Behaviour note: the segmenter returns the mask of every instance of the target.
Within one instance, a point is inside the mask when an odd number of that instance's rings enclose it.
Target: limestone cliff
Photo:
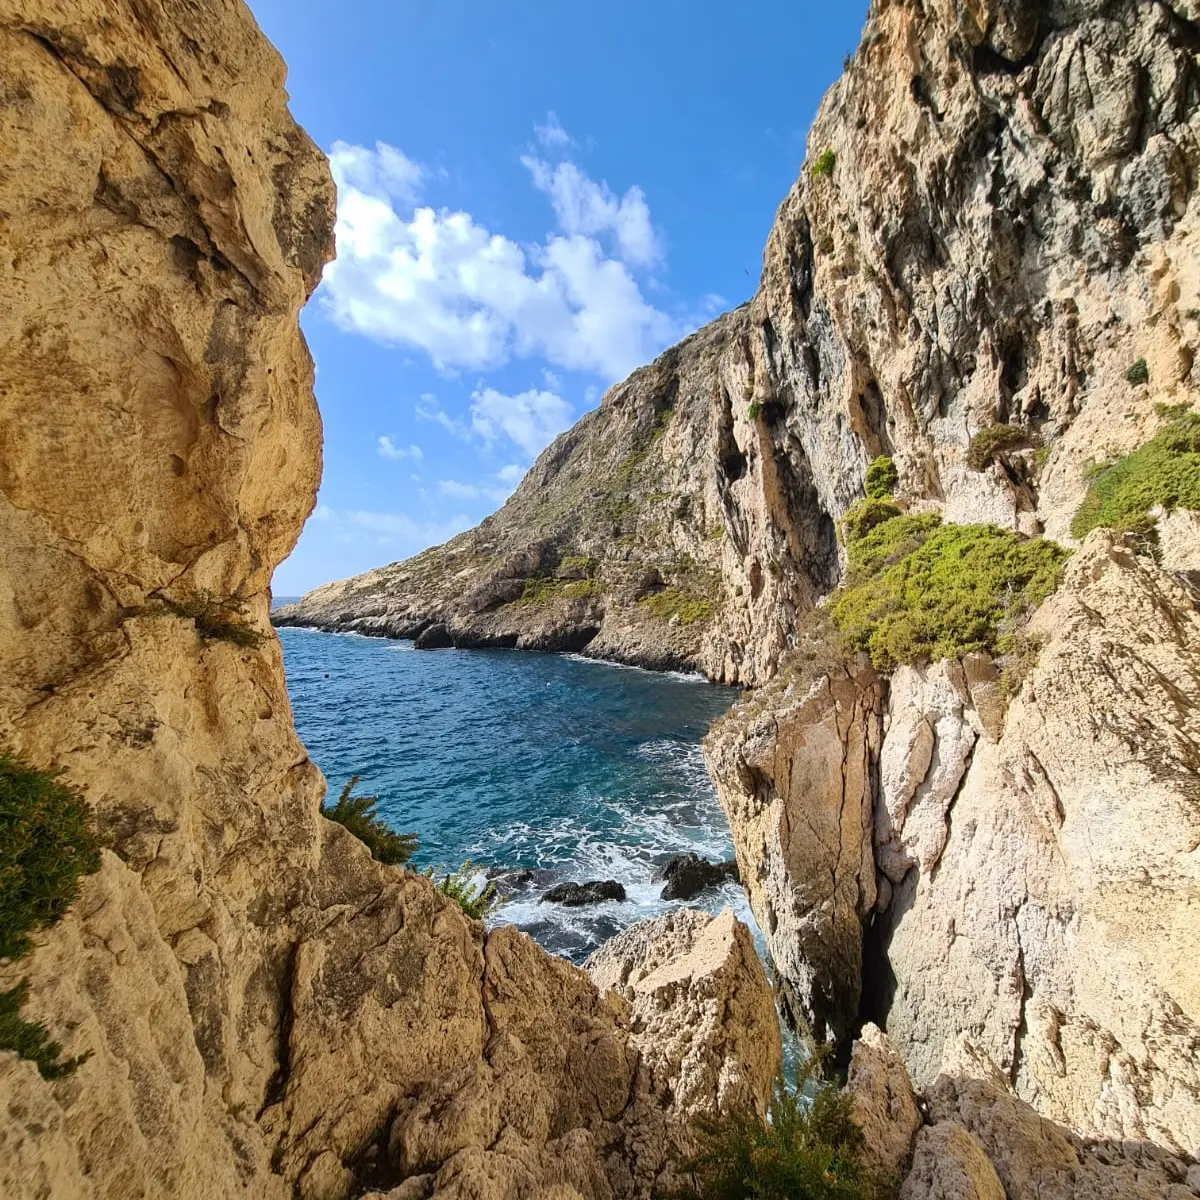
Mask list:
[[[713,1019],[686,1064],[649,1063],[631,1029],[631,1004],[509,929],[488,934],[423,879],[374,862],[358,841],[317,813],[324,783],[294,734],[278,646],[267,627],[268,583],[315,501],[321,431],[297,316],[332,250],[333,189],[324,159],[287,113],[283,66],[239,0],[118,0],[70,5],[0,0],[0,660],[0,740],[39,768],[60,767],[91,804],[108,849],[71,910],[19,963],[0,963],[0,990],[28,978],[28,1012],[85,1063],[63,1081],[46,1082],[32,1063],[0,1051],[0,1192],[6,1197],[342,1197],[374,1189],[413,1195],[643,1197],[661,1185],[691,1110],[718,1105],[726,1078],[761,1106],[779,1061],[768,1039],[749,1050]],[[742,1004],[771,1007],[765,979],[741,932],[728,934],[674,976],[679,1020],[736,985]],[[229,642],[201,618],[211,604],[266,636]]]
[[[1178,512],[1159,522],[1157,561],[1102,531],[1080,546],[1070,531],[1093,465],[1132,452],[1199,395],[1200,219],[1200,9],[1190,0],[873,0],[861,45],[819,109],[801,176],[780,208],[766,248],[757,296],[608,393],[599,409],[551,447],[510,503],[477,530],[424,557],[314,592],[283,619],[468,644],[562,645],[650,664],[689,661],[719,679],[764,685],[710,736],[708,757],[732,826],[742,874],[796,1020],[844,1049],[863,1018],[879,1020],[937,1112],[916,1143],[910,1195],[1032,1195],[1045,1162],[1003,1146],[1038,1143],[1060,1163],[1050,1194],[1175,1195],[1200,1147],[1200,980],[1189,949],[1196,937],[1200,664],[1195,585],[1200,549],[1196,514]],[[845,561],[835,533],[877,454],[894,459],[902,507],[1054,538],[1077,551],[1061,586],[1027,631],[1031,653],[1000,664],[983,654],[879,674],[862,663],[806,648],[807,613],[837,582]],[[972,1066],[944,1047],[967,1032]],[[669,623],[690,596],[709,602]]]

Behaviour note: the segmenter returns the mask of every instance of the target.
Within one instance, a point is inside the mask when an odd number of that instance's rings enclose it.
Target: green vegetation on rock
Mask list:
[[[828,177],[832,176],[836,163],[836,153],[831,149],[826,149],[811,166],[811,173],[814,178]]]
[[[524,580],[522,594],[512,603],[516,605],[533,605],[546,603],[558,599],[582,599],[600,595],[599,583],[593,578],[575,579],[571,580],[554,577],[539,577]]]
[[[756,400],[749,404],[747,412],[747,419],[750,423],[756,421],[760,414],[762,407],[761,403]]]
[[[707,597],[688,592],[676,587],[667,587],[638,601],[642,605],[657,617],[667,621],[677,616],[680,624],[685,626],[710,620],[716,610],[713,601]]]
[[[852,1099],[830,1083],[819,1087],[809,1096],[804,1094],[805,1078],[794,1091],[778,1083],[766,1123],[754,1111],[741,1110],[719,1116],[703,1115],[694,1123],[699,1149],[681,1168],[687,1183],[678,1194],[680,1200],[880,1200],[889,1194],[888,1182],[876,1179],[864,1160],[862,1132],[854,1121]]]
[[[899,481],[898,471],[892,459],[886,456],[879,456],[870,463],[866,472],[865,489],[868,498],[881,500],[893,495]]]
[[[18,959],[32,948],[32,934],[60,919],[77,897],[80,877],[100,869],[100,850],[88,806],[81,796],[52,773],[33,769],[7,753],[0,750],[0,958]],[[58,1078],[73,1071],[84,1059],[59,1060],[60,1049],[40,1023],[25,1021],[19,1014],[28,990],[24,982],[0,994],[0,1049],[7,1049],[35,1062],[44,1079]]]
[[[324,801],[321,806],[322,815],[344,827],[364,844],[377,861],[390,865],[400,865],[408,862],[417,849],[417,835],[412,833],[395,833],[377,813],[378,796],[355,797],[351,794],[361,778],[355,774],[344,787],[336,804],[330,807]]]
[[[1140,386],[1148,383],[1150,378],[1147,360],[1143,357],[1131,364],[1124,374],[1128,383],[1134,386]]]
[[[829,609],[847,650],[866,652],[877,670],[890,671],[900,664],[955,658],[974,651],[1004,652],[1010,638],[1031,613],[1057,587],[1068,552],[1046,539],[1027,539],[1014,532],[987,525],[943,525],[936,515],[901,515],[873,526],[863,537],[848,540],[849,572]]]
[[[466,916],[474,920],[482,920],[494,905],[496,898],[496,886],[491,882],[481,885],[474,883],[475,868],[471,862],[465,862],[457,871],[448,873],[439,880],[435,878],[433,868],[426,869],[425,875],[434,881],[438,890],[457,903]]]
[[[1018,426],[1003,424],[993,424],[972,437],[968,450],[967,463],[972,470],[981,471],[999,455],[1013,450],[1030,448],[1034,443],[1033,437],[1029,431]]]
[[[192,620],[201,639],[205,641],[222,640],[246,648],[257,648],[266,641],[266,635],[248,624],[245,618],[246,607],[244,602],[236,598],[220,598],[205,590],[198,590],[177,601],[165,601],[166,610],[176,616]]]
[[[859,540],[879,525],[901,516],[903,511],[887,498],[869,497],[852,505],[843,518],[840,526],[843,538],[848,545]]]
[[[1158,506],[1168,511],[1178,508],[1200,509],[1200,415],[1173,407],[1162,412],[1174,418],[1143,446],[1115,462],[1097,467],[1092,474],[1089,490],[1072,523],[1071,534],[1080,539],[1095,528],[1104,527],[1120,532],[1146,535],[1155,524],[1150,510]]]
[[[559,575],[566,579],[593,579],[597,573],[600,562],[593,556],[569,555],[562,558],[559,568]]]

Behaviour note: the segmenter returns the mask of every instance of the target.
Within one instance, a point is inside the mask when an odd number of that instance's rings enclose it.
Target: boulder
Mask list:
[[[454,647],[454,641],[447,627],[440,623],[435,623],[424,629],[416,638],[414,642],[414,647],[419,650],[432,650],[450,648]]]
[[[656,1081],[671,1085],[678,1111],[690,1114],[750,1107],[764,1114],[773,1083],[781,1068],[781,1038],[772,993],[750,931],[726,908],[718,917],[684,908],[630,927],[596,951],[584,966],[598,987],[615,991],[631,1004],[633,1038]]]
[[[691,900],[707,889],[718,887],[729,879],[738,880],[737,861],[709,862],[692,853],[672,858],[656,873],[656,877],[666,881],[661,893],[662,900]]]
[[[568,907],[579,907],[611,901],[626,901],[626,893],[623,885],[616,881],[565,882],[550,889],[541,897],[541,902],[558,904]]]

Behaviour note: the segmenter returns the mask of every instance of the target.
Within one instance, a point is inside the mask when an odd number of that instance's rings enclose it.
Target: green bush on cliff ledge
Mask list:
[[[832,1085],[821,1085],[810,1098],[802,1094],[804,1079],[795,1091],[779,1083],[771,1103],[769,1122],[764,1122],[755,1112],[743,1110],[719,1116],[703,1116],[694,1124],[700,1148],[681,1170],[688,1183],[677,1193],[679,1200],[880,1200],[890,1192],[886,1182],[876,1179],[863,1160],[863,1135],[853,1119],[851,1099]]]
[[[490,882],[481,885],[474,883],[475,869],[470,861],[464,863],[457,871],[447,873],[440,880],[436,878],[432,867],[426,870],[425,875],[432,880],[440,892],[457,903],[466,916],[474,920],[482,920],[495,904],[497,894],[495,884]]]
[[[710,620],[714,613],[715,606],[712,600],[706,597],[692,594],[676,587],[667,587],[643,599],[638,602],[655,616],[668,621],[677,616],[680,625],[686,626]]]
[[[885,456],[878,456],[869,464],[865,479],[865,490],[868,498],[884,500],[893,494],[899,482],[898,471],[892,458]]]
[[[78,792],[61,782],[55,774],[33,769],[4,751],[0,751],[0,958],[17,959],[31,949],[33,933],[60,920],[77,896],[80,878],[99,869],[100,847],[94,832],[90,810]],[[60,1047],[50,1039],[44,1024],[24,1020],[19,1014],[28,986],[23,982],[0,994],[0,1049],[11,1050],[35,1062],[44,1079],[56,1079],[73,1071],[84,1059],[59,1060]]]
[[[408,862],[417,849],[417,835],[412,833],[395,833],[377,813],[378,796],[355,797],[351,794],[361,778],[355,774],[344,787],[336,804],[330,807],[323,801],[320,811],[323,816],[341,825],[366,845],[374,859],[388,865],[401,865]]]
[[[1074,537],[1083,538],[1093,529],[1102,527],[1138,535],[1149,535],[1154,523],[1149,510],[1159,506],[1168,511],[1179,508],[1200,510],[1200,414],[1172,409],[1163,410],[1174,418],[1143,446],[1115,462],[1099,467],[1092,476],[1089,490],[1072,523],[1071,532]]]
[[[890,671],[898,665],[960,657],[973,651],[1003,652],[1011,635],[1058,585],[1068,551],[1045,539],[1032,539],[989,525],[943,525],[936,515],[901,515],[877,524],[859,539],[848,539],[848,576],[829,608],[847,651],[866,651],[877,670]]]
[[[259,647],[267,640],[266,635],[249,624],[245,618],[247,605],[238,598],[221,599],[207,590],[197,590],[179,600],[165,601],[167,611],[182,618],[192,620],[202,641],[220,640],[242,647],[252,649]]]

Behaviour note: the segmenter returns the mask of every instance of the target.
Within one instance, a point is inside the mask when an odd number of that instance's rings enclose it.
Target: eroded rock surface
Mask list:
[[[44,1021],[67,1054],[91,1056],[70,1078],[48,1084],[30,1063],[0,1052],[0,1189],[6,1197],[300,1197],[335,1200],[372,1188],[418,1194],[605,1198],[656,1192],[684,1128],[665,1095],[672,1082],[664,1063],[651,1069],[630,1031],[630,1006],[509,929],[486,933],[424,879],[372,861],[361,844],[317,813],[324,784],[293,730],[278,645],[267,628],[269,578],[315,502],[321,432],[297,316],[332,249],[333,187],[323,158],[287,113],[283,66],[238,0],[68,5],[0,3],[0,293],[0,739],[35,766],[62,767],[91,803],[109,848],[70,911],[21,963],[0,966],[0,988],[29,979],[28,1017]],[[266,635],[260,647],[207,637],[174,610],[202,593],[245,610],[244,623]],[[693,1035],[692,1053],[703,1059],[713,1038],[726,1076],[737,1077],[739,1049],[715,1019]],[[730,933],[740,984],[767,989]],[[674,995],[689,1012],[702,1003],[681,977]]]

